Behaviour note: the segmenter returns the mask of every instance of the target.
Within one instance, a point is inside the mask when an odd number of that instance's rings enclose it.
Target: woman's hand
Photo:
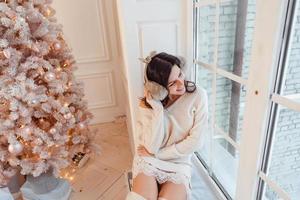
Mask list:
[[[155,155],[153,154],[151,154],[143,145],[139,145],[137,148],[137,152],[139,156],[147,156],[150,157]]]

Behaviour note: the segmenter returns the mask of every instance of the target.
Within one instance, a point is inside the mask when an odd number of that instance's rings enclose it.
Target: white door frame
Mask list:
[[[284,18],[283,16],[287,1],[279,0],[264,0],[262,1],[257,1],[257,10],[256,15],[254,37],[253,41],[250,67],[246,100],[246,104],[243,125],[243,131],[240,148],[240,156],[236,194],[235,199],[247,199],[252,200],[256,199],[256,195],[259,178],[258,174],[260,170],[260,163],[262,156],[263,148],[266,136],[267,122],[270,105],[270,96],[272,89],[272,84],[274,80],[278,60],[282,34],[282,23]]]

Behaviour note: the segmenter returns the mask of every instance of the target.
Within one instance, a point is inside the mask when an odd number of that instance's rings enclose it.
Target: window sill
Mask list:
[[[196,155],[194,154],[192,158],[193,167],[192,180],[192,200],[204,199],[207,200],[227,200],[225,196],[224,196],[222,192],[211,178],[206,170],[200,162]]]

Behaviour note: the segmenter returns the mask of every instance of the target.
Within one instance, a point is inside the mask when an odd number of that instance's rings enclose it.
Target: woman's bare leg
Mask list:
[[[186,200],[187,198],[186,188],[185,188],[184,184],[176,184],[169,181],[166,182],[160,185],[159,199],[160,198],[163,200]]]
[[[137,193],[144,197],[145,199],[150,200],[157,200],[158,192],[157,182],[155,178],[155,177],[144,175],[146,174],[140,173],[133,179],[133,187],[132,191]]]

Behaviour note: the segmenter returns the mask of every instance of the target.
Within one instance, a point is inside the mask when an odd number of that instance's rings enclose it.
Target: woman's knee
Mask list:
[[[157,199],[166,200],[186,200],[187,198],[187,194],[186,189],[184,184],[176,184],[168,181],[168,182],[162,184],[160,188],[161,188],[158,196],[160,197]]]
[[[144,197],[145,199],[150,200],[157,200],[158,192],[157,182],[154,176],[148,176],[142,173],[139,173],[133,180],[133,186],[132,191]]]

